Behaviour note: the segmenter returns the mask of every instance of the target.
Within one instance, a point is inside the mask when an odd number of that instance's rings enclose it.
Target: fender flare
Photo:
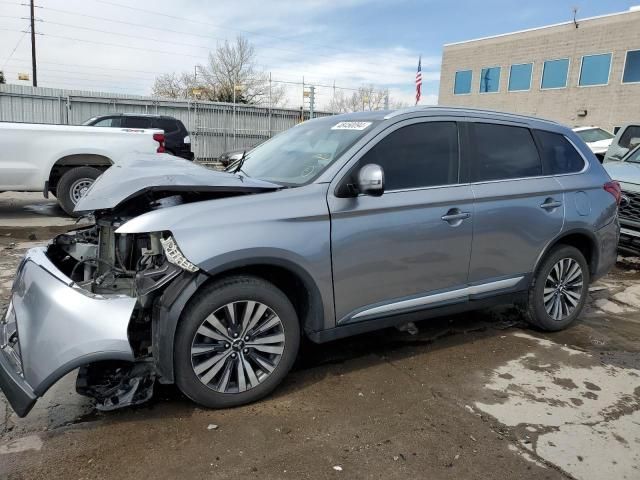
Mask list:
[[[251,257],[218,265],[206,272],[201,270],[195,273],[184,272],[171,283],[160,297],[154,306],[152,325],[152,349],[156,370],[162,383],[174,383],[174,346],[175,336],[182,312],[186,306],[203,284],[230,271],[253,266],[270,266],[284,268],[298,277],[302,282],[310,295],[309,300],[311,304],[309,313],[306,319],[301,319],[302,325],[302,330],[308,332],[324,329],[324,309],[319,288],[309,273],[302,267],[290,261],[279,258],[269,257]]]
[[[549,242],[542,251],[536,260],[532,273],[535,275],[544,259],[552,248],[559,243],[562,243],[563,239],[573,235],[579,235],[583,236],[589,240],[592,252],[592,258],[588,260],[589,269],[593,271],[599,263],[599,253],[597,246],[597,239],[594,233],[586,229],[580,228],[569,229],[560,233]]]

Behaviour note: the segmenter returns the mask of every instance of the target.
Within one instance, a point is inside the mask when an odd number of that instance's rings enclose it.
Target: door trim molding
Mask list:
[[[468,301],[472,296],[483,295],[515,287],[524,279],[523,275],[495,281],[472,285],[466,287],[399,300],[366,308],[348,316],[337,323],[342,324],[354,322],[391,315],[402,312],[416,310],[446,303]]]

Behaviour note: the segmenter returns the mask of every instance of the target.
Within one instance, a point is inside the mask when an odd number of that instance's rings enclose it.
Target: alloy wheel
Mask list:
[[[276,313],[269,306],[256,301],[244,300],[226,304],[209,315],[202,323],[195,333],[191,346],[191,361],[194,373],[203,384],[219,393],[241,393],[255,387],[266,379],[278,365],[285,348],[285,340],[284,325]]]
[[[581,302],[583,286],[583,273],[580,265],[574,258],[565,258],[558,261],[553,267],[547,277],[544,288],[544,303],[547,314],[556,321],[560,321],[570,316],[576,309]]]

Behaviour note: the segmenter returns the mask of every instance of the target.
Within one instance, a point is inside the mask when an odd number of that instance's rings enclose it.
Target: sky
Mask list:
[[[443,44],[572,20],[574,6],[578,8],[578,18],[624,11],[639,4],[640,0],[482,0],[217,0],[213,1],[197,0],[36,0],[36,38],[39,86],[149,95],[155,76],[163,73],[193,71],[196,65],[206,63],[208,53],[219,42],[242,35],[255,46],[258,68],[271,73],[273,81],[315,84],[318,108],[327,106],[335,89],[349,95],[350,90],[366,84],[388,89],[393,98],[413,105],[418,57],[422,54],[423,84],[422,104],[437,104],[440,62]],[[18,73],[30,73],[31,57],[27,0],[0,0],[0,67],[9,83],[30,84],[17,79]],[[303,103],[302,85],[282,83],[286,88],[288,106],[298,107]]]

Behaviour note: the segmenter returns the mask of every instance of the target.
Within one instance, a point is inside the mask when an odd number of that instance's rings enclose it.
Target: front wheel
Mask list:
[[[544,330],[553,331],[564,329],[576,319],[582,311],[587,299],[590,276],[588,265],[583,254],[575,247],[560,244],[549,252],[536,273],[529,294],[528,302],[526,309],[527,320],[534,325]]]
[[[234,276],[207,286],[184,311],[178,329],[174,346],[175,374],[176,384],[185,395],[197,403],[207,407],[218,408],[232,407],[255,401],[269,394],[285,377],[293,365],[299,348],[300,330],[296,311],[285,294],[272,284],[256,277],[248,276]]]
[[[75,206],[80,199],[84,196],[89,188],[101,174],[102,172],[96,168],[85,166],[70,169],[62,175],[56,187],[56,196],[59,204],[64,211],[69,215],[74,216],[78,216],[74,211]]]

